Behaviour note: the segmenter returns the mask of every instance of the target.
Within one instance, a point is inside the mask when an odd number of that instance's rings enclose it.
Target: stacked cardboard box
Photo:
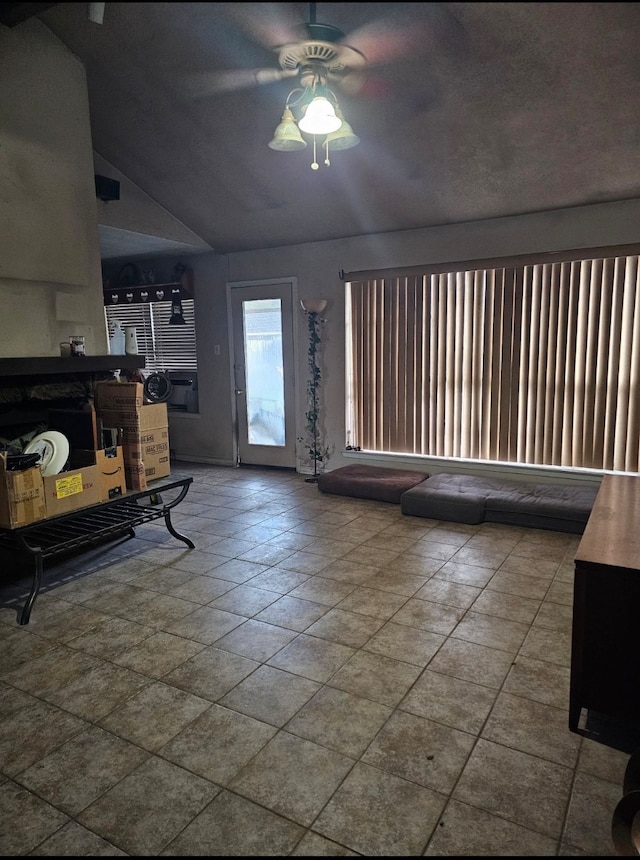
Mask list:
[[[165,403],[144,404],[144,389],[141,383],[109,382],[96,383],[96,406],[98,418],[103,429],[116,429],[122,442],[126,480],[129,489],[142,490],[147,489],[147,482],[170,475],[168,420],[167,407]]]

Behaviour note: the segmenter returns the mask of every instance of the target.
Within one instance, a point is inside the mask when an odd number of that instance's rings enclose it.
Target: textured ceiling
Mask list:
[[[84,63],[87,69],[94,149],[217,251],[251,249],[460,222],[640,196],[640,4],[636,3],[106,3],[102,25],[89,22],[86,3],[59,3],[38,16]],[[336,91],[344,112],[362,143],[356,148],[333,154],[331,166],[310,170],[311,151],[284,153],[267,148],[294,80],[246,86],[246,69],[278,68],[276,55],[268,46],[290,40],[296,23],[311,20],[314,4],[317,21],[334,25],[347,34],[346,43],[362,50],[370,61],[366,83],[357,94]]]

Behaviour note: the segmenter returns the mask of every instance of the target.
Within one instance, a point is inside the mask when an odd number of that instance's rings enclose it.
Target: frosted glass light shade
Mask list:
[[[353,131],[350,125],[345,119],[339,107],[336,107],[336,116],[341,120],[341,126],[335,131],[328,134],[324,144],[330,144],[332,151],[343,150],[355,147],[360,143],[360,139]]]
[[[309,313],[322,313],[327,306],[327,300],[321,299],[301,299],[300,303],[303,310]]]
[[[268,146],[273,149],[279,151],[291,151],[300,150],[306,148],[307,143],[302,137],[291,110],[287,107],[284,111],[280,123],[275,130],[273,139],[269,142]]]
[[[306,109],[304,117],[300,120],[299,125],[300,130],[310,134],[319,135],[328,134],[335,131],[340,128],[342,122],[336,115],[333,105],[324,97],[320,96],[316,96],[309,104]]]

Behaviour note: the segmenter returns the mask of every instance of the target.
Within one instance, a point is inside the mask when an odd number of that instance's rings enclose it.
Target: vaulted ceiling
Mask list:
[[[475,220],[640,196],[640,3],[116,3],[106,2],[101,25],[88,19],[89,3],[57,3],[38,16],[86,64],[94,150],[219,252],[269,247]],[[268,147],[295,78],[257,84],[252,69],[280,69],[273,46],[301,38],[301,25],[311,20],[333,25],[346,33],[345,43],[362,52],[369,60],[365,79],[335,87],[341,108],[361,142],[355,148],[331,154],[331,166],[311,170],[312,151],[278,152]]]

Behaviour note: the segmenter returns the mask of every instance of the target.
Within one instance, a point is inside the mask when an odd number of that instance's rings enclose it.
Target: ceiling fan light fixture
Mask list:
[[[305,133],[317,135],[325,135],[338,130],[343,123],[336,115],[335,108],[327,98],[323,96],[315,96],[307,106],[303,116],[299,123],[299,129]]]
[[[306,148],[307,142],[303,139],[291,109],[287,106],[284,110],[280,123],[275,130],[273,139],[269,142],[268,146],[272,149],[278,151],[294,151]]]

